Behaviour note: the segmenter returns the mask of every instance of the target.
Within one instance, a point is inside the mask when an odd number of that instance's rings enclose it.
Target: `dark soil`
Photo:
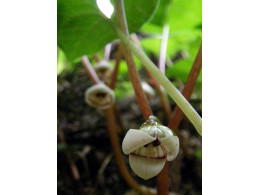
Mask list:
[[[84,101],[84,92],[92,84],[83,70],[78,70],[72,73],[58,77],[58,127],[64,134],[67,145],[65,147],[58,138],[58,148],[57,146],[58,158],[57,170],[58,176],[58,195],[74,195],[95,194],[99,195],[110,194],[116,195],[129,194],[136,194],[131,190],[123,179],[116,165],[106,126],[104,111],[100,111],[87,105]],[[179,127],[183,140],[182,144],[187,148],[187,155],[181,150],[178,156],[174,161],[170,162],[170,192],[177,194],[185,194],[194,195],[201,194],[202,184],[201,143],[201,138],[197,133],[189,121],[184,117]],[[118,124],[117,133],[121,144],[126,131],[131,128],[139,128],[144,121],[134,98],[135,97],[127,97],[117,103],[118,108],[123,125],[123,131]],[[154,98],[149,101],[155,115],[160,119],[163,124],[168,125],[158,98]],[[138,183],[155,189],[156,185],[156,179],[154,178],[145,181],[135,175],[130,168],[128,162],[128,157],[124,155],[129,170]],[[66,153],[70,154],[78,169],[80,176],[79,180],[74,179],[71,172],[70,166],[67,160]],[[201,101],[196,99],[191,101],[192,104],[201,115]],[[172,109],[176,106],[171,100]]]

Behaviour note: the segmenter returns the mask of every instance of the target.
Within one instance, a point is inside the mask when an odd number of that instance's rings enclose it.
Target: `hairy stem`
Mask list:
[[[202,120],[201,118],[196,111],[183,96],[178,90],[168,79],[156,66],[139,48],[135,46],[135,44],[130,41],[128,37],[117,26],[111,20],[107,20],[115,32],[127,48],[131,50],[137,57],[142,63],[150,72],[155,78],[164,88],[169,95],[171,97],[184,113],[194,126],[199,134],[202,135]]]
[[[132,83],[139,106],[145,120],[147,120],[152,113],[152,111],[150,107],[146,97],[143,91],[138,73],[136,67],[133,55],[129,48],[124,44],[122,46],[123,53],[127,64],[130,78]],[[121,0],[115,0],[115,12],[117,20],[117,22],[119,27],[115,27],[122,30],[119,31],[128,39],[129,35],[129,34],[126,21],[126,17],[125,15],[123,1]]]

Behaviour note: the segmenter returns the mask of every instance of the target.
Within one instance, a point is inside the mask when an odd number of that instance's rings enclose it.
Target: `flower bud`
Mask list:
[[[85,102],[91,106],[102,109],[105,109],[113,105],[115,101],[115,96],[113,90],[112,90],[104,84],[103,83],[99,83],[87,89],[85,93]]]
[[[109,63],[109,62],[105,60],[101,60],[101,61],[97,63],[94,67],[94,71],[95,70],[97,74],[100,79],[100,80],[104,80],[104,81],[110,78],[112,74],[112,68]]]
[[[123,141],[122,146],[123,152],[128,155],[129,153],[129,160],[130,166],[135,173],[140,177],[146,180],[155,176],[159,174],[163,167],[166,161],[171,161],[175,159],[179,151],[179,140],[169,128],[160,124],[159,120],[155,116],[150,116],[148,120],[140,127],[140,130],[130,129],[127,133]]]

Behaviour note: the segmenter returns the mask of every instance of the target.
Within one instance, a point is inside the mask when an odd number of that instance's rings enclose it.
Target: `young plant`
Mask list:
[[[194,109],[188,102],[164,75],[164,70],[161,72],[141,50],[133,44],[129,38],[128,26],[126,20],[124,5],[122,0],[114,0],[115,14],[115,18],[109,19],[101,14],[97,14],[97,23],[93,23],[95,28],[109,29],[107,33],[103,36],[99,38],[98,42],[102,44],[111,39],[115,38],[111,30],[112,29],[122,42],[122,52],[126,61],[130,77],[136,96],[137,101],[144,118],[147,122],[143,124],[139,130],[130,129],[127,134],[123,142],[123,150],[125,154],[129,154],[130,165],[136,174],[145,179],[153,177],[160,173],[157,179],[157,184],[158,194],[168,194],[168,161],[173,160],[179,152],[179,140],[170,129],[164,126],[154,117],[151,109],[143,92],[139,76],[136,69],[133,54],[134,53],[141,62],[158,82],[172,98],[193,124],[200,135],[202,134],[202,122],[200,117]],[[106,111],[107,124],[113,148],[118,166],[123,176],[130,186],[140,193],[146,193],[131,177],[125,166],[119,146],[117,137],[115,132],[114,113],[110,106]],[[97,11],[92,0],[87,3],[87,11],[92,15]],[[87,70],[93,83],[99,83],[99,80],[92,70]],[[84,9],[81,10],[82,13],[76,13],[72,12],[73,8],[70,8],[69,12],[73,18],[79,14],[84,15]],[[71,56],[83,55],[82,50],[78,52],[75,47]],[[113,73],[111,85],[114,89],[117,72]],[[85,40],[92,38],[93,32],[93,28],[86,28],[87,30],[91,29],[87,35],[89,35]],[[70,24],[68,15],[64,15],[62,22]],[[132,23],[133,29],[141,23]],[[60,35],[62,44],[66,37]],[[84,52],[90,52],[90,47],[84,49]],[[65,32],[65,36],[68,31],[60,31],[61,33]],[[142,1],[136,1],[135,4],[138,4]],[[155,6],[155,1],[150,3]],[[116,18],[117,26],[114,22]],[[86,3],[79,2],[83,5]],[[67,9],[64,5],[62,8]],[[105,24],[102,26],[99,24]],[[161,62],[161,64],[166,64]]]

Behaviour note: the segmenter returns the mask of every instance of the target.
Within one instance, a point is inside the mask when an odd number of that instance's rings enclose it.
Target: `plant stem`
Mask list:
[[[161,172],[158,174],[157,179],[157,194],[160,195],[167,195],[169,190],[169,163],[167,160]],[[160,71],[164,74],[165,74],[165,63],[167,47],[168,35],[169,30],[169,26],[168,25],[164,25],[163,29],[161,45],[160,52],[159,62],[158,66]],[[170,119],[171,111],[169,103],[166,96],[159,85],[157,85],[158,92],[162,101],[164,110],[168,119],[169,121]]]
[[[108,61],[109,59],[111,49],[112,43],[110,43],[105,46],[104,56],[104,60]]]
[[[160,72],[154,63],[137,47],[129,39],[120,29],[111,20],[107,20],[111,26],[112,28],[127,48],[131,50],[137,57],[142,63],[150,72],[155,78],[164,88],[169,95],[171,97],[184,113],[194,126],[199,134],[202,135],[202,120],[201,118],[195,110],[183,96],[178,90],[168,79],[164,74]]]
[[[165,61],[166,57],[167,45],[169,30],[169,25],[165,24],[163,28],[162,38],[160,52],[159,62],[158,66],[160,71],[164,74],[165,74]],[[168,121],[170,120],[171,110],[169,102],[167,97],[165,93],[164,93],[159,85],[157,85],[158,93],[161,99],[162,104]]]
[[[189,101],[196,83],[196,81],[200,72],[202,65],[202,44],[199,49],[198,53],[195,59],[192,67],[189,74],[184,88],[182,92],[182,93],[187,100]],[[177,134],[180,140],[180,147],[181,147],[183,151],[185,156],[189,155],[188,154],[186,147],[183,143],[182,138],[182,137],[177,129],[183,116],[183,113],[177,105],[172,114],[171,119],[169,122],[168,127]],[[175,160],[175,166],[173,167],[177,173],[181,162],[180,156],[176,156],[178,157]],[[177,184],[179,183],[179,180],[176,180]]]
[[[165,61],[166,57],[167,45],[168,37],[169,29],[169,25],[165,24],[163,28],[162,38],[160,52],[159,62],[158,66],[160,71],[164,74],[165,74]]]
[[[123,44],[122,47],[123,52],[127,65],[129,71],[129,75],[134,89],[138,104],[145,120],[147,120],[152,113],[152,111],[150,107],[146,97],[143,91],[138,73],[136,67],[134,60],[133,54],[125,44]],[[117,20],[118,26],[120,26],[115,28],[121,29],[120,31],[129,41],[129,34],[126,21],[126,17],[125,15],[123,1],[121,0],[115,0],[115,12]]]
[[[169,192],[169,180],[168,176],[169,172],[169,163],[167,160],[166,162],[163,169],[162,170],[158,175],[157,178],[157,195],[167,195],[169,194],[168,190]]]
[[[67,150],[67,145],[66,143],[64,134],[61,128],[61,127],[58,126],[58,137],[62,146],[63,146],[67,160],[68,163],[70,167],[73,178],[77,181],[80,179],[80,175],[77,167],[74,161],[70,152],[68,151]]]
[[[196,83],[198,77],[202,66],[202,45],[201,45],[192,67],[189,74],[184,88],[182,92],[182,95],[187,99],[185,100],[189,101]],[[183,112],[181,110],[177,105],[173,113],[172,114],[171,119],[169,122],[168,127],[174,131],[177,132],[177,128],[183,116]]]
[[[125,134],[123,120],[122,122],[121,116],[119,112],[119,110],[117,104],[113,104],[115,105],[113,106],[116,122],[116,124],[119,126],[120,130],[119,130],[121,134]]]
[[[94,54],[93,57],[97,63],[98,61],[99,63],[100,59],[98,54]]]
[[[97,84],[101,82],[98,77],[96,73],[88,59],[87,56],[83,56],[81,59],[81,61],[87,72],[90,77],[90,78],[93,83],[93,84]]]
[[[165,115],[169,122],[171,115],[171,109],[168,100],[166,96],[162,90],[160,86],[156,80],[148,70],[144,67],[146,73],[150,79],[149,78],[149,83],[155,87],[158,95],[159,95]],[[132,34],[130,38],[138,47],[138,48],[142,50],[141,44],[140,43],[136,35],[137,34]],[[162,49],[165,50],[167,45],[168,44],[164,44],[165,49]],[[161,53],[162,51],[165,55],[166,53],[165,51],[164,53],[161,48]],[[160,57],[162,56],[161,54]],[[164,37],[163,39],[165,39]],[[165,35],[164,36],[165,38]]]
[[[129,186],[139,193],[144,194],[154,194],[147,188],[143,186],[141,187],[131,176],[124,162],[124,159],[121,152],[121,147],[120,147],[117,135],[115,131],[116,127],[115,124],[115,120],[113,110],[111,106],[110,108],[106,109],[106,117],[108,129],[109,134],[111,142],[115,156],[117,165],[123,177]]]
[[[117,55],[115,61],[115,65],[111,78],[112,76],[111,80],[110,87],[112,89],[114,89],[116,84],[117,78],[119,67],[120,62],[122,58],[122,44],[120,43],[118,47]]]

